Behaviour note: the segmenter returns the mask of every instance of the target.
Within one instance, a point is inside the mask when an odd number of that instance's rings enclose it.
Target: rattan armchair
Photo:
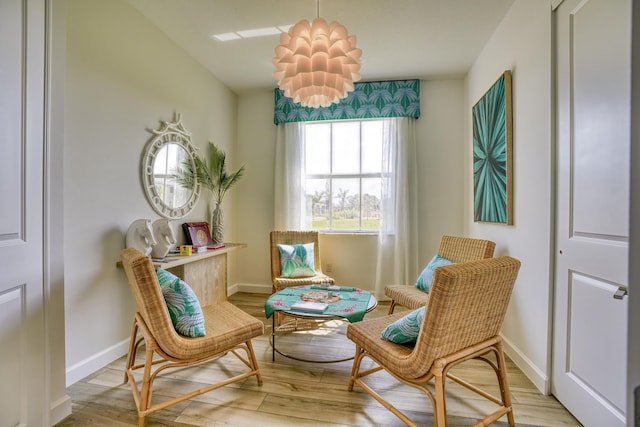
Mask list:
[[[275,230],[270,233],[271,272],[272,284],[272,292],[276,292],[288,287],[296,286],[327,283],[333,285],[336,281],[322,272],[319,240],[317,231],[303,231]],[[299,244],[305,244],[308,243],[314,243],[314,264],[316,275],[308,277],[297,277],[293,278],[281,277],[281,268],[280,255],[277,244],[282,244],[290,245]]]
[[[447,426],[445,395],[445,382],[450,379],[497,404],[499,408],[476,424],[486,426],[506,414],[509,425],[514,426],[514,421],[501,338],[499,334],[520,265],[519,260],[506,256],[494,258],[440,267],[435,272],[429,303],[426,308],[419,335],[414,345],[396,344],[382,339],[380,335],[383,329],[393,321],[398,319],[405,313],[399,313],[348,325],[347,335],[356,345],[356,352],[348,388],[352,390],[356,383],[385,407],[410,426],[417,425],[363,381],[363,377],[383,369],[401,382],[423,391],[430,399],[434,409],[436,427]],[[498,398],[450,373],[450,368],[472,359],[485,362],[495,371],[501,394]],[[366,356],[378,365],[361,371],[361,363]],[[432,380],[435,384],[433,392],[425,385]]]
[[[458,263],[490,258],[494,255],[495,243],[488,240],[446,235],[442,237],[438,251],[440,256],[454,263]],[[429,299],[429,294],[419,289],[412,285],[387,285],[384,291],[385,295],[391,299],[391,303],[389,308],[388,315],[393,313],[397,304],[413,310],[425,305]]]
[[[174,329],[151,259],[132,247],[121,251],[121,258],[137,307],[134,319],[124,381],[130,383],[138,413],[138,426],[143,427],[145,416],[179,402],[255,375],[258,384],[262,384],[261,374],[252,345],[251,339],[263,334],[264,326],[262,322],[226,301],[218,304],[202,308],[205,319],[206,336],[197,338],[189,338],[178,334]],[[224,356],[229,353],[233,354],[250,369],[219,382],[152,405],[153,384],[159,374],[166,369],[190,366]],[[145,345],[144,361],[138,361],[136,355],[143,341]],[[134,374],[138,369],[143,369],[142,377],[139,385]]]

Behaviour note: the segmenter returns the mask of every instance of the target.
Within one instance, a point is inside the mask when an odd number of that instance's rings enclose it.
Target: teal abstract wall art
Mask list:
[[[513,203],[512,132],[512,92],[511,71],[507,70],[501,76],[472,108],[473,122],[473,166],[474,188],[474,221],[500,223],[513,225]]]

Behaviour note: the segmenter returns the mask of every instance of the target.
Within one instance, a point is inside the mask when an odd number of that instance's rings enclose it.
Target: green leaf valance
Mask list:
[[[292,99],[284,96],[283,90],[275,89],[274,124],[290,122],[332,120],[401,117],[413,117],[418,118],[420,114],[420,80],[396,80],[390,81],[355,83],[353,91],[338,103],[325,107],[315,108],[303,107],[299,104],[294,103]]]

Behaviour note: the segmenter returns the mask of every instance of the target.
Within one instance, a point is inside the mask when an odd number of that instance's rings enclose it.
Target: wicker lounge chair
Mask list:
[[[178,334],[174,329],[151,259],[134,248],[121,250],[121,258],[137,307],[134,319],[128,358],[125,370],[125,381],[130,383],[138,413],[138,425],[143,427],[145,416],[174,404],[254,375],[258,383],[262,385],[262,379],[251,341],[252,338],[262,335],[264,330],[263,323],[226,301],[218,304],[202,308],[205,319],[206,336],[197,338],[189,338]],[[223,356],[228,353],[234,354],[248,367],[249,371],[174,398],[152,405],[153,382],[164,369],[191,366]],[[145,357],[142,363],[136,362],[136,354],[144,340],[145,346]],[[139,389],[133,372],[144,367]],[[142,338],[136,337],[139,331]]]
[[[417,425],[363,381],[363,377],[383,369],[403,383],[423,391],[430,399],[434,409],[435,423],[438,427],[446,427],[445,383],[448,378],[492,401],[500,407],[476,425],[488,425],[506,414],[510,425],[514,426],[514,420],[502,344],[499,334],[513,287],[520,265],[519,260],[506,256],[439,267],[435,273],[429,303],[426,308],[419,335],[414,345],[397,344],[381,339],[381,333],[388,324],[402,317],[400,313],[348,325],[347,335],[357,346],[348,389],[352,390],[356,383],[389,410],[410,426]],[[471,359],[476,359],[487,363],[496,373],[500,390],[500,399],[450,373],[449,369]],[[360,371],[361,363],[367,356],[379,366]],[[435,384],[433,393],[425,384],[433,379]]]
[[[463,237],[447,236],[442,237],[438,252],[440,256],[455,263],[465,262],[483,259],[492,257],[495,249],[495,244],[493,241]],[[419,289],[412,285],[387,285],[384,291],[385,295],[392,300],[390,305],[388,314],[393,314],[396,305],[400,305],[408,308],[412,310],[423,306],[428,302],[429,294]]]
[[[272,292],[276,292],[288,287],[306,285],[328,283],[333,285],[335,283],[334,279],[322,273],[320,251],[318,235],[318,231],[293,231],[275,230],[270,233],[271,272],[272,284]],[[281,277],[281,270],[280,255],[277,244],[282,244],[290,245],[299,244],[305,244],[308,243],[314,243],[314,264],[316,275],[308,277],[297,277],[293,278]]]

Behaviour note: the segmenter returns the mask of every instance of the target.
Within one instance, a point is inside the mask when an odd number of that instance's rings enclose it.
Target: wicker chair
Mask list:
[[[429,396],[435,412],[435,426],[447,426],[445,398],[445,379],[450,379],[499,405],[497,410],[484,418],[478,425],[488,425],[506,414],[509,425],[514,426],[514,421],[502,343],[499,334],[520,265],[517,259],[505,256],[439,267],[435,272],[429,301],[415,345],[400,345],[381,339],[380,334],[386,326],[407,313],[399,313],[361,322],[348,324],[347,335],[357,346],[349,383],[349,391],[356,383],[385,407],[410,426],[417,425],[365,383],[361,378],[383,369],[403,383],[421,390]],[[449,369],[470,359],[482,360],[492,367],[497,376],[501,397],[497,398],[481,389],[449,373]],[[360,365],[366,356],[379,365],[360,372]],[[436,384],[433,393],[425,386],[432,378]],[[495,362],[486,356],[491,354],[495,357]]]
[[[271,268],[272,288],[272,292],[276,292],[288,287],[303,285],[319,284],[324,283],[335,284],[334,279],[322,273],[320,251],[318,235],[318,231],[289,231],[275,230],[270,233]],[[316,275],[309,277],[301,277],[291,278],[281,277],[281,267],[279,251],[277,245],[282,244],[290,245],[297,244],[305,244],[308,243],[314,243],[314,264]]]
[[[263,323],[226,301],[222,303],[202,308],[205,318],[206,336],[198,338],[188,338],[178,334],[173,327],[157,278],[153,264],[149,258],[134,248],[121,250],[121,258],[138,310],[134,316],[128,359],[126,364],[124,381],[130,383],[138,413],[138,426],[143,427],[145,416],[174,404],[254,375],[259,385],[263,383],[251,340],[252,338],[262,335],[264,330]],[[153,383],[159,373],[166,369],[184,367],[208,361],[228,353],[232,353],[248,367],[249,371],[174,398],[152,405]],[[145,344],[145,357],[142,363],[136,363],[136,354],[143,340]],[[144,367],[140,390],[133,372]],[[136,338],[139,330],[141,338]],[[241,349],[245,354],[237,352]]]
[[[459,263],[483,259],[492,257],[495,249],[495,244],[493,241],[463,237],[447,236],[442,237],[438,251],[440,256],[454,263]],[[429,294],[419,289],[412,285],[389,285],[385,287],[384,294],[391,299],[388,315],[393,313],[397,304],[408,308],[412,310],[423,306],[428,302]]]
[[[448,378],[498,404],[499,408],[476,425],[488,425],[506,414],[510,425],[514,426],[514,421],[502,343],[499,334],[513,287],[520,267],[520,261],[507,256],[439,267],[435,273],[430,297],[416,342],[413,346],[396,344],[382,339],[381,332],[386,326],[407,313],[399,313],[348,325],[347,335],[357,346],[349,386],[350,392],[356,383],[409,426],[417,426],[413,422],[363,381],[363,377],[383,369],[403,383],[423,391],[429,398],[434,408],[436,426],[443,427],[447,426],[445,398],[445,383]],[[501,395],[499,399],[449,372],[451,368],[470,359],[476,359],[487,363],[496,373]],[[360,372],[361,363],[366,356],[378,365]],[[425,386],[433,378],[435,383],[434,392]]]

